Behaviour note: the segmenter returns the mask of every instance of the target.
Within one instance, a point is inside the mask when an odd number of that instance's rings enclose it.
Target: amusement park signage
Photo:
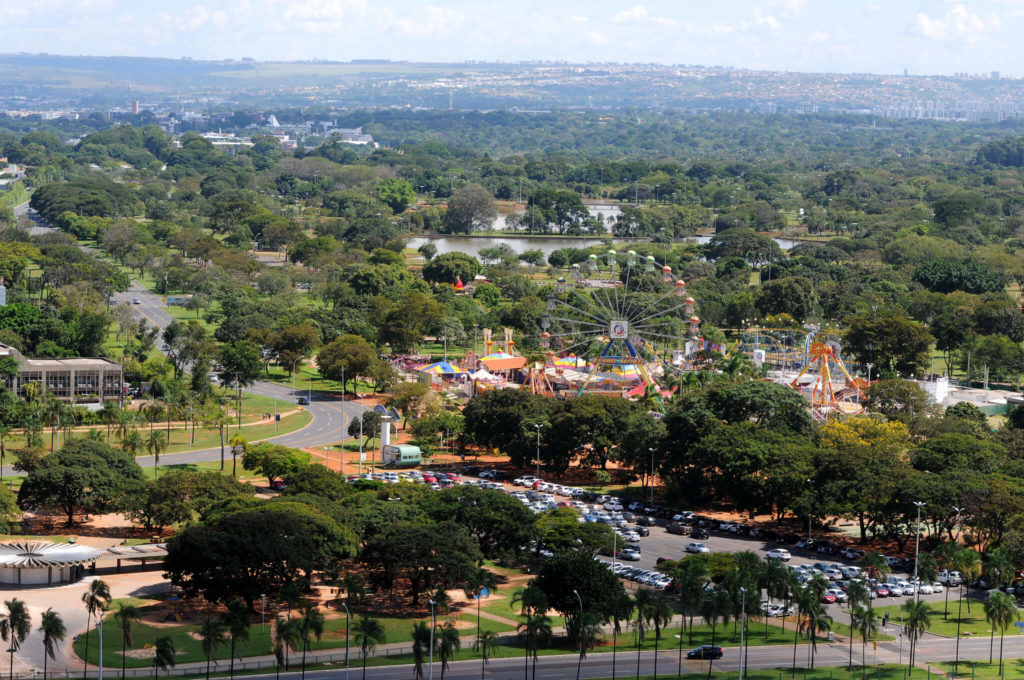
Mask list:
[[[628,337],[629,326],[628,321],[621,319],[613,319],[610,324],[610,335],[611,339],[627,339]]]

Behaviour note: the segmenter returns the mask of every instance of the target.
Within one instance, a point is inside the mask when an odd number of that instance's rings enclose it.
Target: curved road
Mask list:
[[[306,408],[312,416],[312,422],[300,430],[267,439],[271,442],[297,448],[331,445],[348,439],[347,429],[350,420],[368,409],[360,404],[341,400],[338,396],[330,393],[312,392],[310,403]],[[137,281],[133,280],[128,291],[113,294],[113,302],[128,304],[136,315],[152,326],[163,329],[175,319],[167,311],[161,297],[150,292]],[[253,394],[280,399],[284,404],[296,404],[298,396],[308,394],[297,384],[294,393],[291,388],[268,382],[258,382],[244,391]],[[192,463],[219,459],[221,453],[219,447],[179,453],[164,454],[160,459],[166,464]],[[25,203],[13,209],[17,216],[25,215],[36,224],[29,231],[35,235],[58,231]],[[139,465],[151,465],[153,461],[151,456],[138,456]],[[4,473],[9,475],[18,474],[14,469],[4,468]],[[140,300],[140,304],[133,304],[134,299]],[[90,250],[82,245],[83,250]]]

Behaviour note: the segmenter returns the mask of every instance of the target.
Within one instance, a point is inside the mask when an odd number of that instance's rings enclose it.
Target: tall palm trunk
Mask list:
[[[122,638],[122,672],[121,676],[122,680],[124,680],[126,672],[126,653],[127,637],[123,631]]]
[[[796,670],[796,665],[797,647],[799,636],[799,626],[795,626],[794,631],[793,663],[792,668],[792,677],[795,678]]]
[[[1002,629],[1001,632],[1000,651],[999,664],[999,669],[1000,677],[1002,677],[1003,669],[1003,646],[1005,633],[1005,629]]]
[[[229,678],[233,678],[233,670],[235,655],[235,637],[232,633],[231,638],[231,651],[230,649],[231,656],[229,664]]]

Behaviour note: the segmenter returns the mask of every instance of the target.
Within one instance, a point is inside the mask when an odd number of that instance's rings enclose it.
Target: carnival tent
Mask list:
[[[452,365],[446,361],[440,361],[418,368],[419,373],[425,373],[447,375],[462,375],[467,373],[467,371],[458,367]]]

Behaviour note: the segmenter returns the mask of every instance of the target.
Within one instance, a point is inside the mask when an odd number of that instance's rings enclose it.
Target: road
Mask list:
[[[292,447],[319,447],[334,444],[349,438],[347,431],[350,420],[358,416],[368,408],[355,402],[342,401],[336,394],[314,391],[310,393],[310,404],[306,407],[312,416],[312,422],[301,430],[269,439],[271,442]],[[161,296],[151,293],[138,281],[132,280],[129,291],[114,293],[113,302],[128,304],[136,315],[152,326],[163,329],[175,319],[166,310]],[[284,404],[296,404],[298,396],[308,393],[296,384],[296,390],[273,383],[260,381],[243,391],[248,393],[269,397],[277,397]],[[165,464],[193,463],[219,459],[221,452],[219,447],[180,453],[162,454],[161,461]],[[16,216],[27,215],[35,224],[29,230],[34,236],[58,231],[25,203],[14,208]],[[152,465],[153,461],[151,456],[139,456],[136,460],[143,466]],[[4,468],[4,474],[18,474],[12,468]],[[83,250],[90,250],[82,245]],[[140,302],[133,304],[137,298]]]

